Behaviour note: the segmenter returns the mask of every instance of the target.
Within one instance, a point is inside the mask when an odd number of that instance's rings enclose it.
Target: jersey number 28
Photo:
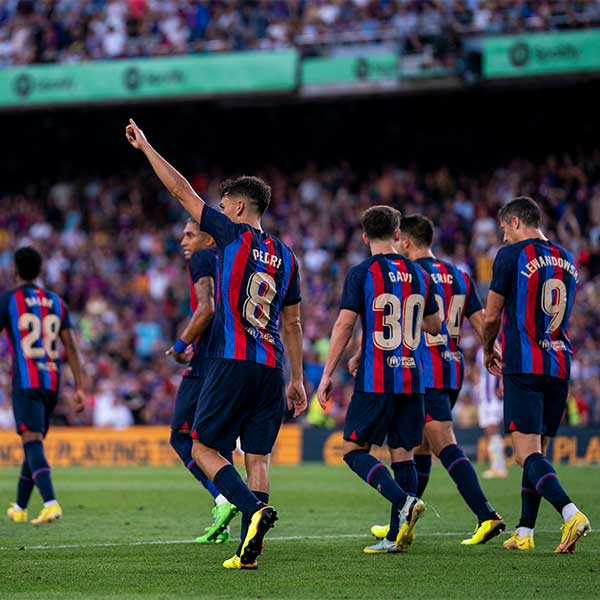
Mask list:
[[[52,360],[57,359],[59,355],[56,342],[59,335],[61,322],[60,318],[56,315],[47,315],[42,320],[38,317],[30,313],[25,313],[20,316],[18,323],[19,330],[28,332],[21,338],[21,348],[25,358],[38,359],[42,358],[46,355]],[[41,338],[41,346],[39,343]]]

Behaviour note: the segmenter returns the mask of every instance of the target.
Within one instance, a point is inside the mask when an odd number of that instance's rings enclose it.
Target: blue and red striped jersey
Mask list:
[[[463,320],[469,317],[483,308],[477,289],[467,274],[450,263],[434,258],[420,258],[416,262],[431,275],[433,290],[443,328],[438,336],[434,336],[424,333],[419,353],[423,367],[426,388],[459,390],[462,386],[464,375],[464,359],[459,345]]]
[[[570,368],[573,351],[567,332],[568,324],[575,297],[579,275],[575,261],[571,253],[550,241],[541,239],[530,239],[501,248],[496,257],[493,268],[493,276],[490,289],[505,297],[502,341],[504,361],[503,372],[507,374],[543,374],[565,379],[570,378]]]
[[[219,263],[218,252],[216,248],[201,250],[193,253],[191,257],[188,265],[190,277],[190,318],[196,310],[198,305],[198,301],[194,285],[203,277],[212,277],[215,283],[215,305],[217,304],[219,296],[219,274],[218,265]],[[205,377],[207,366],[207,354],[212,326],[212,321],[194,342],[194,354],[190,364],[190,368],[184,373],[184,377]]]
[[[34,285],[27,284],[7,292],[0,296],[0,330],[6,329],[12,357],[13,389],[42,389],[58,391],[60,380],[60,368],[61,362],[58,341],[61,330],[71,328],[70,317],[65,303],[58,295]]]
[[[282,308],[301,302],[298,264],[295,255],[281,240],[246,224],[236,224],[221,213],[205,205],[202,213],[201,228],[212,236],[220,251],[220,296],[216,308],[208,350],[208,357],[251,361],[271,367],[282,369],[284,364],[284,351],[279,332],[279,319]]]
[[[360,315],[363,333],[361,358],[355,384],[355,391],[391,394],[424,393],[424,383],[418,355],[423,317],[437,312],[438,308],[431,292],[431,281],[429,275],[417,264],[398,254],[378,254],[353,267],[346,277],[340,308],[352,311]]]

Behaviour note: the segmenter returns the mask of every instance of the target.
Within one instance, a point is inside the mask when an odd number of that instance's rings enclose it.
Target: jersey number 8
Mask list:
[[[394,350],[402,344],[410,350],[415,350],[419,344],[424,310],[425,300],[421,294],[412,294],[406,298],[402,304],[399,298],[392,294],[384,293],[377,296],[373,302],[373,311],[378,312],[383,312],[383,331],[374,331],[373,338],[375,346],[382,350]]]
[[[247,287],[247,298],[243,307],[243,313],[246,320],[260,329],[264,329],[268,326],[270,319],[270,312],[271,304],[277,292],[276,288],[276,284],[272,276],[264,272],[254,272],[249,280]]]
[[[38,317],[30,313],[26,313],[20,316],[18,323],[19,330],[28,332],[21,340],[21,348],[25,358],[38,359],[42,358],[46,355],[52,360],[57,359],[59,355],[56,342],[60,331],[61,319],[56,315],[47,315],[42,320]],[[41,337],[42,346],[38,345]]]

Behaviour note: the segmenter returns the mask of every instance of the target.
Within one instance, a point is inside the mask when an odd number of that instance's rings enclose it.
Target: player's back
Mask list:
[[[205,207],[202,219],[202,228],[213,236],[221,252],[220,296],[213,324],[208,353],[210,357],[252,361],[279,369],[283,368],[284,352],[279,333],[279,318],[284,306],[300,303],[300,287],[297,261],[291,249],[276,237],[243,223],[234,223],[216,210]]]
[[[461,389],[464,373],[464,361],[460,346],[461,329],[465,318],[482,309],[482,304],[475,287],[468,274],[450,263],[433,257],[425,257],[416,261],[430,276],[442,326],[440,334],[435,336],[423,332],[423,342],[420,347],[420,356],[423,366],[426,387],[440,389]]]
[[[341,308],[352,310],[361,316],[363,330],[361,359],[356,380],[356,391],[380,393],[424,393],[423,380],[416,353],[421,339],[421,326],[424,315],[435,312],[435,305],[429,295],[430,279],[426,272],[417,264],[398,254],[378,254],[352,268],[347,277]],[[431,310],[425,311],[427,301]]]
[[[61,330],[71,326],[66,306],[63,300],[56,294],[32,284],[25,284],[0,296],[0,327],[6,328],[8,339],[11,347],[13,376],[13,389],[42,389],[57,391],[59,386],[61,364],[58,340]]]
[[[490,289],[504,296],[506,307],[503,332],[504,373],[518,373],[543,374],[563,378],[569,378],[572,348],[567,332],[568,324],[574,300],[579,275],[575,261],[570,252],[548,240],[534,238],[506,246],[499,251],[494,264],[494,277]]]

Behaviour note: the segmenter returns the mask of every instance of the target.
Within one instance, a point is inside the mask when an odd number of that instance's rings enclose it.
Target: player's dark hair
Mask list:
[[[33,281],[40,275],[42,264],[42,257],[40,253],[30,246],[20,248],[15,252],[14,259],[16,269],[19,277],[25,281]]]
[[[200,226],[197,220],[192,217],[188,217],[186,221],[186,224],[192,224],[199,228]]]
[[[498,211],[498,215],[501,220],[508,223],[513,216],[519,218],[526,226],[535,227],[540,227],[542,220],[542,212],[539,205],[531,197],[521,196],[512,200],[506,204]]]
[[[384,240],[392,238],[396,230],[400,228],[401,220],[401,215],[400,211],[392,207],[384,205],[376,205],[366,210],[361,217],[360,222],[366,235],[369,239]]]
[[[220,190],[221,196],[227,195],[230,196],[241,196],[251,201],[254,205],[257,212],[261,215],[265,212],[270,203],[271,197],[271,188],[265,181],[260,178],[253,176],[240,176],[240,177],[229,179],[221,183]]]
[[[420,215],[411,215],[402,218],[400,229],[403,235],[406,235],[412,239],[418,247],[429,247],[432,245],[434,236],[434,226],[432,221],[427,217]]]

